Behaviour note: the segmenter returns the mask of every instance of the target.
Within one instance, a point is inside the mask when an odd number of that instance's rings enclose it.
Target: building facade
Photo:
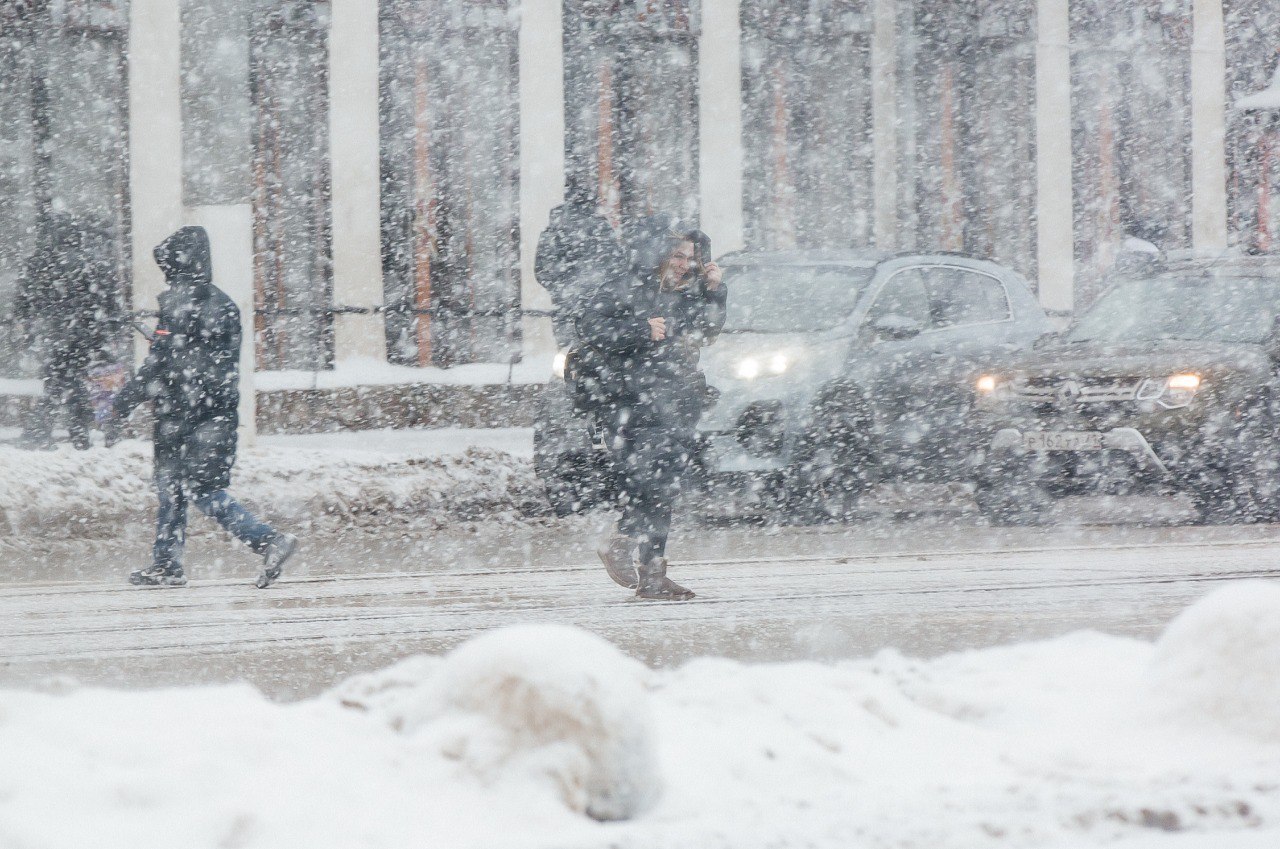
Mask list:
[[[532,279],[532,248],[567,179],[595,187],[601,209],[619,226],[658,209],[701,220],[718,250],[864,246],[967,251],[1008,263],[1036,281],[1045,306],[1065,314],[1091,301],[1125,234],[1156,235],[1169,248],[1280,250],[1280,113],[1266,99],[1280,55],[1280,11],[1261,0],[615,0],[9,0],[0,6],[0,267],[0,361],[7,376],[23,373],[9,311],[44,219],[67,212],[106,232],[136,310],[152,309],[162,284],[149,248],[182,223],[201,223],[213,232],[219,281],[252,317],[256,368],[318,370],[359,359],[419,368],[511,360],[548,350],[547,297]]]

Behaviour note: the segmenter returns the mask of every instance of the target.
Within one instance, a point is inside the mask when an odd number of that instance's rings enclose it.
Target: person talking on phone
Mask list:
[[[683,226],[671,215],[656,215],[640,221],[631,245],[632,273],[605,283],[588,302],[577,327],[585,345],[593,346],[601,362],[598,398],[593,402],[621,481],[621,520],[598,550],[611,579],[645,599],[687,600],[695,594],[667,577],[666,547],[675,504],[696,445],[695,428],[707,398],[706,380],[698,369],[699,349],[714,340],[724,323],[727,295],[720,268],[711,260],[709,241],[703,233]]]

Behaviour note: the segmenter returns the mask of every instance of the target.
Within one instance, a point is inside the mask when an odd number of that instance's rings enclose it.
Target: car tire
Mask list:
[[[848,521],[856,515],[862,498],[881,477],[880,463],[870,435],[872,419],[864,403],[852,401],[831,410],[822,417],[801,454],[802,458],[791,477],[790,501],[798,515],[806,521],[827,522]]]
[[[1231,440],[1234,447],[1228,455],[1200,460],[1188,488],[1203,523],[1209,524],[1262,523],[1274,521],[1280,514],[1280,454],[1270,436],[1275,419],[1265,406],[1255,406],[1239,416],[1243,425]]]
[[[1265,523],[1275,521],[1280,514],[1280,494],[1276,488],[1275,472],[1218,466],[1199,474],[1189,490],[1202,523],[1212,525]]]
[[[556,515],[561,518],[615,502],[616,485],[611,469],[597,457],[567,454],[554,458],[546,458],[538,465],[537,474],[543,484],[548,502]]]

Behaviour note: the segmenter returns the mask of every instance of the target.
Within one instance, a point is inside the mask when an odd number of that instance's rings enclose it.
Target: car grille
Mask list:
[[[1065,377],[1033,378],[1010,387],[1016,397],[1032,403],[1076,407],[1086,405],[1132,401],[1141,382],[1141,378],[1081,379]]]

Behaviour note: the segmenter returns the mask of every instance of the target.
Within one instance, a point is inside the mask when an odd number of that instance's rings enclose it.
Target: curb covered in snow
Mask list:
[[[441,457],[309,450],[303,448],[273,449],[241,450],[233,476],[232,493],[265,516],[296,520],[332,516],[352,518],[370,514],[399,513],[448,519],[509,518],[544,512],[546,502],[529,460],[490,449],[470,449],[462,454]],[[96,448],[78,453],[65,446],[46,453],[0,447],[0,534],[101,534],[145,516],[148,522],[155,510],[150,443],[129,440],[110,449]]]

